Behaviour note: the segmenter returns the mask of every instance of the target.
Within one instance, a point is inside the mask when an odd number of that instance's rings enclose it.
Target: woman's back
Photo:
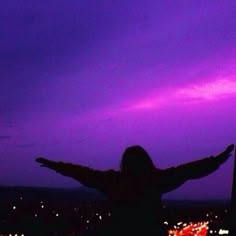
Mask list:
[[[107,191],[106,194],[111,203],[112,207],[112,211],[111,224],[110,231],[118,232],[125,231],[125,232],[130,231],[138,233],[142,232],[144,233],[148,231],[153,232],[158,232],[162,230],[162,221],[161,193],[157,185],[156,178],[157,177],[155,172],[151,172],[144,176],[138,176],[128,175],[121,172],[116,172],[110,179],[111,183],[110,187]]]

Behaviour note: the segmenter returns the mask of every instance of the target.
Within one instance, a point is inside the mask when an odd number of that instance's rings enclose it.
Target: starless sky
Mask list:
[[[125,0],[75,1],[53,0],[29,1],[10,0],[1,3],[0,16],[0,185],[20,185],[62,187],[74,187],[80,184],[47,169],[40,168],[34,161],[36,156],[43,156],[50,159],[76,163],[98,169],[118,169],[121,156],[126,147],[139,144],[147,150],[158,168],[166,168],[220,153],[227,145],[236,142],[236,30],[236,1],[142,0]],[[233,157],[216,172],[200,180],[189,181],[183,187],[165,196],[175,198],[229,198],[231,193],[233,165]]]

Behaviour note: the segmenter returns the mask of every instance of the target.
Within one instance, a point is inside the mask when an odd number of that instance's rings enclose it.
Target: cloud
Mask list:
[[[77,143],[81,143],[85,142],[88,138],[87,136],[87,138],[79,139]]]
[[[182,88],[177,91],[177,94],[184,97],[189,98],[193,98],[212,99],[220,98],[223,96],[228,96],[236,94],[236,82],[231,80],[224,79],[220,79],[215,81],[198,85],[198,84],[193,85],[186,88]]]
[[[8,135],[0,135],[0,140],[8,140],[12,138],[12,136]]]
[[[148,98],[144,98],[143,100],[136,101],[131,104],[126,106],[126,108],[118,110],[116,113],[121,113],[133,111],[149,110],[156,109],[173,104],[181,104],[184,102],[189,102],[204,101],[220,99],[236,95],[236,82],[229,78],[221,78],[219,79],[209,81],[211,82],[199,83],[192,83],[186,86],[176,88],[157,95],[159,96],[153,95]]]
[[[22,148],[30,148],[34,146],[36,144],[32,143],[28,143],[30,144],[18,144],[17,147]]]
[[[109,122],[113,121],[113,118],[109,117],[111,118],[108,118],[104,119],[104,122]]]

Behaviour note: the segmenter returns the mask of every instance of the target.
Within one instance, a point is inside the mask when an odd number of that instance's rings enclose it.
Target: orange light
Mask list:
[[[169,230],[169,236],[207,236],[208,230],[208,222],[199,222],[194,224],[190,223],[181,229],[175,230]]]

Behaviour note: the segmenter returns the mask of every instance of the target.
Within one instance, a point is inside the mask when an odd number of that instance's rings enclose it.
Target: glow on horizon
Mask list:
[[[177,88],[170,91],[162,94],[157,97],[153,97],[149,99],[145,99],[141,101],[135,103],[128,108],[128,110],[138,110],[157,109],[166,105],[176,104],[179,100],[187,102],[196,101],[196,98],[202,100],[208,100],[219,99],[230,96],[236,95],[236,81],[225,79],[219,79],[214,81],[198,84],[192,84],[182,88]]]
[[[193,98],[212,99],[217,99],[222,97],[223,96],[229,96],[235,94],[236,94],[236,81],[229,80],[225,79],[220,79],[214,81],[199,85],[193,85],[189,87],[180,89],[177,92],[178,95],[188,98]]]
[[[186,103],[196,102],[213,101],[236,95],[236,81],[231,80],[227,79],[218,79],[213,81],[202,83],[194,83],[184,87],[179,87],[167,90],[163,92],[158,94],[158,96],[152,94],[149,98],[144,98],[143,100],[139,100],[135,102],[129,102],[115,106],[116,107],[105,108],[102,110],[95,110],[86,114],[87,115],[78,117],[77,114],[74,118],[70,117],[70,123],[74,121],[75,123],[82,122],[82,123],[90,121],[99,120],[110,119],[120,115],[128,114],[132,112],[139,112],[151,110],[157,110],[163,108],[167,106],[174,105],[180,106]]]
[[[112,119],[118,116],[126,115],[135,112],[151,111],[156,110],[167,107],[173,105],[177,106],[181,106],[184,104],[200,103],[205,102],[210,102],[229,97],[236,95],[236,81],[228,79],[224,79],[220,78],[220,79],[208,81],[204,83],[193,83],[183,87],[170,88],[166,88],[166,90],[161,93],[159,91],[157,96],[153,91],[150,91],[151,96],[149,98],[145,98],[141,100],[131,101],[121,104],[114,105],[113,107],[106,107],[103,109],[97,109],[87,113],[81,116],[76,115],[67,117],[62,123],[61,119],[57,125],[55,122],[53,124],[61,128],[63,122],[67,128],[69,122],[73,127],[81,127],[85,124],[104,121]],[[40,119],[38,123],[42,122]]]

